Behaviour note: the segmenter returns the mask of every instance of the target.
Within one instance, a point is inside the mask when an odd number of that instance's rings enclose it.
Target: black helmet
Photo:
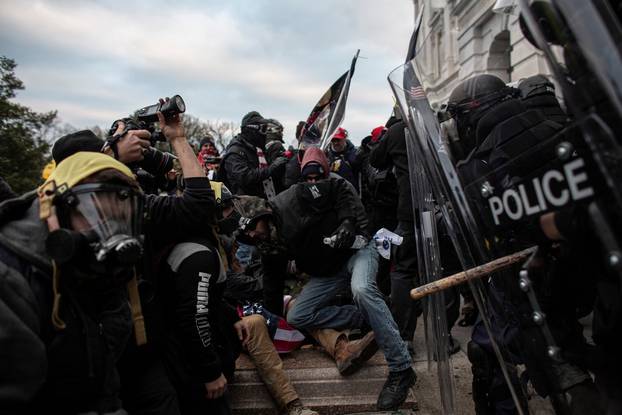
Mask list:
[[[501,102],[518,95],[518,91],[506,85],[501,79],[496,76],[488,74],[481,74],[468,79],[460,83],[452,92],[446,105],[438,114],[440,123],[452,121],[454,125],[445,130],[453,130],[454,134],[450,133],[451,141],[460,141],[464,155],[468,154],[477,144],[475,140],[475,133],[479,120],[496,105]]]

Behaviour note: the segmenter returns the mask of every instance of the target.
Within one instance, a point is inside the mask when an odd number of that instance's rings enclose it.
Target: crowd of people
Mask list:
[[[318,414],[302,403],[279,358],[306,344],[316,344],[332,357],[341,376],[352,375],[380,350],[388,365],[388,376],[377,399],[378,411],[400,409],[417,379],[413,366],[413,340],[424,306],[411,298],[411,290],[421,284],[421,228],[437,227],[440,277],[452,275],[468,264],[447,215],[457,215],[459,202],[469,206],[476,232],[484,254],[496,257],[537,246],[526,265],[516,264],[477,285],[455,285],[443,291],[447,356],[461,349],[450,333],[455,324],[474,327],[466,352],[473,369],[472,396],[477,415],[527,413],[527,383],[560,414],[622,414],[622,362],[617,345],[622,322],[618,256],[602,244],[615,239],[617,219],[613,193],[598,188],[583,140],[573,115],[560,105],[553,83],[541,74],[509,86],[495,75],[479,74],[460,82],[434,117],[443,136],[444,169],[465,188],[457,205],[446,205],[438,190],[430,218],[423,218],[413,181],[412,145],[427,130],[413,125],[415,108],[396,107],[390,118],[355,145],[344,127],[334,130],[325,149],[320,146],[315,125],[299,122],[293,146],[286,147],[282,123],[252,110],[242,117],[240,131],[224,149],[217,148],[212,137],[203,137],[197,150],[189,144],[179,113],[157,113],[160,136],[166,138],[171,154],[155,149],[151,133],[127,117],[114,122],[105,141],[87,129],[60,137],[52,147],[53,168],[46,169],[42,186],[18,196],[0,179],[0,409],[6,413],[181,414],[230,414],[231,391],[238,355],[247,353],[281,413],[295,415]],[[600,110],[605,94],[596,88],[583,107]],[[389,249],[373,236],[390,230],[401,240]],[[593,336],[586,340],[581,319],[590,316]],[[555,163],[545,157],[554,148]]]

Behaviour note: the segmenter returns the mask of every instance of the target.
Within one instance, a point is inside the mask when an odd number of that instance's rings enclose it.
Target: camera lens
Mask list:
[[[175,160],[175,156],[167,152],[162,152],[150,146],[145,153],[144,158],[140,165],[144,170],[157,177],[164,175],[173,168],[173,161]]]
[[[175,95],[173,98],[174,101],[177,107],[179,112],[181,113],[185,112],[186,106],[185,108],[185,103],[180,95]]]

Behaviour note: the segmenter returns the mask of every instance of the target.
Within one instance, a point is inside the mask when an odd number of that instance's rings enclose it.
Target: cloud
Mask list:
[[[356,112],[377,113],[373,121],[358,119],[351,130],[363,134],[385,117],[392,105],[386,75],[403,60],[412,27],[412,3],[407,0],[388,2],[368,0],[317,1],[313,2],[272,0],[218,2],[214,1],[177,2],[172,8],[170,2],[72,1],[44,1],[22,2],[4,0],[0,6],[0,37],[6,54],[19,60],[18,74],[25,81],[27,90],[18,98],[43,106],[35,109],[58,109],[62,117],[77,125],[92,121],[99,113],[101,125],[109,123],[108,113],[122,114],[152,102],[161,94],[180,93],[192,104],[189,111],[204,118],[238,121],[247,110],[261,107],[273,117],[292,121],[284,126],[292,132],[298,119],[304,118],[324,91],[344,71],[357,48],[366,59],[360,59],[353,82],[346,124],[354,124]],[[89,107],[100,110],[79,109]]]

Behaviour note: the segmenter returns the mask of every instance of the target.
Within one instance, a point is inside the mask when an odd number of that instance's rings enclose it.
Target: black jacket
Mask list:
[[[358,155],[357,148],[347,139],[346,147],[343,152],[339,153],[335,152],[331,146],[328,147],[327,154],[331,171],[344,178],[350,182],[354,186],[357,191],[359,191],[359,178],[361,161]]]
[[[341,269],[350,257],[353,251],[349,249],[334,249],[323,243],[323,238],[331,235],[345,219],[351,219],[356,225],[358,233],[367,235],[367,224],[363,208],[358,197],[349,183],[345,179],[332,177],[313,184],[305,183],[300,183],[283,192],[270,201],[279,238],[289,257],[296,260],[296,264],[298,269],[311,275],[320,276],[332,275]]]
[[[64,268],[60,267],[59,290],[61,294],[59,316],[67,324],[64,330],[55,330],[51,323],[53,299],[52,279],[53,273],[52,264],[45,250],[45,242],[48,232],[46,224],[39,219],[39,206],[36,193],[32,192],[0,205],[0,292],[0,327],[0,349],[2,353],[0,384],[0,412],[7,410],[12,413],[44,413],[53,408],[57,413],[95,412],[113,412],[122,406],[118,396],[120,385],[115,365],[131,333],[131,318],[125,286],[99,290],[85,284],[79,287]]]
[[[46,253],[45,242],[48,232],[46,224],[39,219],[39,207],[35,191],[0,204],[0,285],[0,308],[12,311],[0,314],[0,326],[16,328],[0,332],[0,350],[12,359],[0,362],[4,373],[11,373],[12,377],[0,377],[0,402],[17,410],[36,411],[43,407],[50,406],[64,413],[95,411],[115,411],[121,404],[118,398],[119,381],[115,365],[131,333],[131,319],[125,286],[111,292],[93,291],[86,288],[77,291],[74,287],[64,285],[71,277],[61,267],[60,288],[60,316],[68,326],[62,331],[53,330],[50,319],[53,301],[51,261]],[[207,178],[186,179],[186,188],[182,197],[145,196],[145,232],[150,245],[164,244],[189,231],[196,231],[202,223],[209,224],[216,204]],[[147,325],[148,339],[153,339],[151,328]]]
[[[266,198],[266,196],[262,182],[277,173],[268,167],[260,168],[256,148],[251,144],[240,134],[233,139],[226,149],[222,159],[218,179],[226,184],[230,191],[234,194],[255,196]]]
[[[409,175],[405,136],[404,130],[406,126],[402,120],[390,126],[387,132],[379,143],[371,152],[369,158],[370,165],[379,169],[385,169],[394,166],[395,170],[395,175],[397,180],[398,194],[397,217],[399,221],[413,221],[413,214]]]
[[[173,380],[178,385],[201,384],[215,380],[223,373],[230,379],[241,347],[233,326],[239,318],[235,309],[227,304],[222,297],[226,275],[220,272],[220,261],[216,250],[207,240],[195,239],[176,245],[167,257],[166,265],[161,270],[161,295],[164,311],[163,316],[166,329],[165,349],[166,353],[166,365]]]
[[[285,169],[284,182],[284,188],[286,189],[296,184],[300,181],[301,177],[301,168],[299,156],[299,151],[296,151],[293,156],[289,160],[287,164]]]

